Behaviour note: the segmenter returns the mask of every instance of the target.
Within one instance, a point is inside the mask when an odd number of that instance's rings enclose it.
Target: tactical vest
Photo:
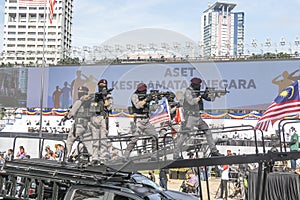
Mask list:
[[[143,108],[137,109],[132,101],[131,100],[132,105],[132,109],[134,114],[145,115],[146,115],[147,118],[149,115],[149,103],[146,103]],[[146,95],[141,95],[137,94],[138,96],[139,101],[141,101],[145,99],[146,99],[147,95],[145,94]]]
[[[100,107],[99,103],[94,102],[94,101],[92,98],[91,100],[85,101],[82,102],[82,104],[79,109],[77,113],[77,116],[75,117],[82,118],[86,118],[90,117],[95,116],[97,112],[100,112],[101,106]]]
[[[200,101],[197,103],[199,104],[194,105],[190,105],[187,101],[185,97],[183,103],[183,105],[184,111],[191,112],[197,112],[203,110],[203,101],[201,97]],[[191,87],[188,87],[187,90],[190,90],[193,98],[197,98],[198,97],[196,93],[195,93]]]

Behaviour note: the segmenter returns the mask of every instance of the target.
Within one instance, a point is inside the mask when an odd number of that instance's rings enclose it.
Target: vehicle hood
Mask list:
[[[197,200],[199,199],[194,196],[193,195],[181,192],[172,190],[166,190],[161,193],[163,193],[167,196],[174,198],[172,199],[181,200]]]

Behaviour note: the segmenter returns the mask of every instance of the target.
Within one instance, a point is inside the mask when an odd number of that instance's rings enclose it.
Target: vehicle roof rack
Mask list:
[[[6,161],[2,167],[1,172],[10,175],[32,178],[40,179],[58,182],[68,182],[73,181],[82,183],[93,184],[102,183],[106,181],[114,181],[129,180],[131,173],[127,172],[121,172],[107,166],[103,165],[92,166],[86,165],[79,165],[74,163],[58,162],[54,160],[34,159],[16,159],[12,161]]]

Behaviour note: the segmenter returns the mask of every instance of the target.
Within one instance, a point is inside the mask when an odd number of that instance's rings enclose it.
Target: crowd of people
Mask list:
[[[54,145],[54,152],[52,149],[50,146],[51,145],[46,145],[44,150],[45,152],[43,156],[43,159],[48,160],[52,160],[63,161],[65,152],[65,146],[62,144],[57,143],[57,144]],[[14,149],[9,149],[0,156],[0,160],[1,162],[6,161],[11,161],[14,159],[29,159],[31,158],[30,154],[29,154],[25,151],[25,147],[21,145],[20,147],[19,145],[19,149],[15,154],[13,150]]]

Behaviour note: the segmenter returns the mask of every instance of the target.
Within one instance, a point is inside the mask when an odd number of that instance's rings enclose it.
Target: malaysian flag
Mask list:
[[[45,0],[19,0],[19,5],[28,6],[36,6],[40,7],[41,6],[45,6]]]
[[[56,0],[49,0],[49,6],[50,20],[50,24],[52,24],[54,13],[54,7],[56,3]]]
[[[168,105],[167,99],[164,99],[163,101],[154,112],[152,112],[149,120],[151,124],[156,125],[161,123],[162,122],[170,121],[170,115]]]
[[[256,129],[267,131],[270,123],[273,125],[276,121],[288,116],[297,115],[300,113],[300,108],[299,81],[296,81],[281,92],[267,109],[264,113],[260,120],[258,122],[255,128]]]

